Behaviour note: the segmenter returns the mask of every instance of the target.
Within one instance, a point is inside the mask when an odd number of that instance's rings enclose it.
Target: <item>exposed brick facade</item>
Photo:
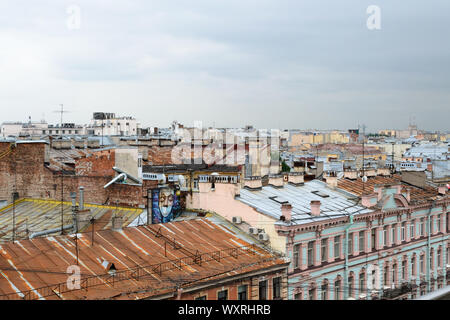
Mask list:
[[[114,184],[105,189],[104,187],[114,176],[112,168],[114,155],[100,154],[97,158],[96,156],[85,158],[83,164],[91,169],[75,169],[75,172],[66,172],[62,180],[60,172],[50,170],[46,165],[46,149],[48,145],[44,143],[22,143],[16,145],[12,152],[0,159],[0,200],[6,200],[10,203],[15,184],[20,198],[28,197],[61,200],[61,185],[63,181],[63,197],[65,201],[71,201],[70,192],[78,192],[78,187],[83,186],[85,190],[85,202],[99,204],[116,204],[117,200],[119,205],[136,207],[148,204],[146,197],[148,188],[156,187],[157,181],[144,181],[142,186],[138,186]],[[2,142],[0,146],[0,155],[8,150],[10,143]],[[88,159],[93,162],[91,166],[86,165]],[[87,175],[75,174],[78,171]]]

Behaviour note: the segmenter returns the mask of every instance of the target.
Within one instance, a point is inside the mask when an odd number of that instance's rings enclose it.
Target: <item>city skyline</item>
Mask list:
[[[27,121],[30,115],[35,122],[41,120],[43,113],[48,123],[59,123],[59,114],[54,112],[62,102],[69,112],[65,117],[69,122],[86,123],[93,111],[101,111],[134,116],[144,125],[167,126],[175,119],[188,124],[200,119],[206,126],[227,127],[242,127],[250,123],[258,128],[354,128],[364,123],[371,132],[389,128],[406,129],[413,114],[420,129],[447,132],[450,115],[449,100],[450,44],[442,37],[450,30],[444,13],[450,11],[450,3],[436,0],[432,6],[423,1],[411,1],[408,6],[381,0],[375,3],[381,10],[381,30],[369,30],[365,24],[369,16],[365,10],[373,3],[366,1],[345,0],[338,3],[329,0],[319,4],[288,1],[265,1],[241,3],[234,1],[210,3],[206,1],[167,3],[159,1],[150,4],[140,1],[114,1],[105,8],[101,3],[78,1],[74,3],[49,1],[40,4],[0,3],[0,9],[6,13],[0,19],[0,33],[5,47],[1,54],[0,99],[2,107],[9,111],[2,121]]]

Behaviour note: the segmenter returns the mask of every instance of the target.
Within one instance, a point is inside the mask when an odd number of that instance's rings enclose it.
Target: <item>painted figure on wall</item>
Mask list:
[[[178,197],[173,189],[167,188],[161,188],[152,190],[152,222],[153,224],[170,222],[180,214],[181,210],[180,202]]]

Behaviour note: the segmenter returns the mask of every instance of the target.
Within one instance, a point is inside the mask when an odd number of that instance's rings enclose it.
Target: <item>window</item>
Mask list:
[[[414,219],[412,222],[411,220],[410,229],[410,237],[412,240],[415,236],[415,224]]]
[[[360,231],[359,234],[359,251],[360,253],[364,252],[365,243],[365,239],[363,238],[365,238],[364,231]]]
[[[371,246],[372,250],[375,250],[376,248],[376,230],[374,227],[371,231]]]
[[[194,299],[196,300],[206,300],[206,295],[201,296]]]
[[[328,245],[328,239],[322,239],[321,242],[321,261],[323,262],[327,262],[328,258],[328,249],[327,251]]]
[[[221,290],[223,291],[219,291],[217,297],[218,295],[218,300],[227,300],[228,298],[228,290]]]
[[[415,256],[411,258],[411,272],[413,276],[416,276],[416,260]]]
[[[299,253],[300,249],[300,245],[299,244],[295,244],[293,248],[293,255],[294,269],[298,268],[300,263],[299,262],[299,257],[300,257]]]
[[[316,298],[316,289],[317,288],[314,287],[310,288],[310,289],[308,293],[309,293],[309,299],[311,300],[315,300]]]
[[[387,228],[386,225],[383,229],[383,246],[387,246]]]
[[[328,290],[328,284],[329,283],[325,282],[322,284],[321,291],[321,299],[323,300],[327,300]]]
[[[396,285],[398,281],[397,276],[397,264],[394,264],[392,270],[392,281],[394,285]]]
[[[402,280],[406,280],[407,276],[406,267],[406,262],[404,259],[402,262]]]
[[[294,296],[294,300],[302,300],[302,293],[300,292],[296,293]]]
[[[420,257],[420,272],[422,275],[425,271],[424,262],[424,256],[423,253]]]
[[[404,222],[402,222],[401,227],[401,241],[405,241],[405,235],[406,223]]]
[[[422,218],[420,219],[419,232],[420,236],[424,236],[424,218]]]
[[[340,279],[335,281],[335,288],[334,292],[335,300],[339,300],[340,299],[341,285],[341,281]]]
[[[259,282],[259,300],[267,300],[267,280],[264,280]]]
[[[396,224],[393,224],[391,227],[391,245],[394,245],[396,241],[396,226],[397,228]]]
[[[437,215],[437,232],[439,233],[441,230],[441,215]]]
[[[360,284],[360,292],[363,293],[361,292],[365,291],[365,273],[361,273],[360,276],[360,280],[359,278]]]
[[[194,189],[198,189],[198,179],[194,179],[193,182],[193,187]]]
[[[437,267],[440,268],[441,268],[441,247],[439,247],[437,253]]]
[[[389,267],[387,266],[385,266],[384,271],[383,277],[384,279],[384,286],[388,286],[389,284]]]
[[[281,297],[281,277],[278,277],[273,279],[273,299],[280,299]]]
[[[308,266],[313,266],[314,262],[314,241],[310,241],[309,243],[308,241]]]
[[[349,276],[348,281],[348,285],[349,295],[350,297],[354,297],[354,280],[353,276]]]
[[[348,237],[348,254],[351,255],[352,255],[354,250],[353,247],[353,235],[354,237],[353,233],[350,233]]]
[[[334,239],[334,256],[337,260],[340,256],[340,236],[335,236]]]
[[[238,300],[247,300],[247,295],[248,285],[242,285],[238,287]]]

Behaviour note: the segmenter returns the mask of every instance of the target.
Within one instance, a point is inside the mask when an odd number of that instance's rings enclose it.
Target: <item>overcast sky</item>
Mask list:
[[[420,128],[432,130],[450,130],[450,0],[312,0],[308,1],[260,0],[208,0],[114,1],[110,0],[68,1],[8,1],[0,0],[0,89],[1,121],[44,120],[53,123],[59,122],[59,115],[53,112],[62,103],[71,112],[64,115],[64,122],[88,123],[95,110],[137,117],[146,126],[168,126],[173,119],[191,126],[195,120],[203,121],[204,125],[220,127],[240,127],[250,123],[259,128],[354,128],[365,122],[369,132],[384,128],[406,128],[412,116]],[[368,5],[377,5],[381,10],[381,30],[369,30],[366,25]],[[74,29],[74,12],[67,9],[74,5],[80,9],[80,29]]]

